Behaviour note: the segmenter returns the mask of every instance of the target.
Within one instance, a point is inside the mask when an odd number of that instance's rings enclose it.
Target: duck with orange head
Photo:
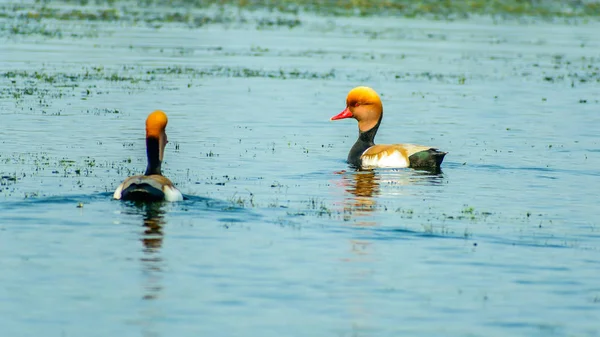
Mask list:
[[[346,99],[346,108],[340,113],[332,117],[331,120],[336,120],[348,118],[353,118],[358,121],[359,137],[349,152],[347,160],[350,165],[359,168],[376,168],[380,167],[393,168],[413,168],[438,170],[447,152],[440,151],[436,148],[422,145],[408,144],[375,145],[374,139],[383,117],[383,108],[381,100],[376,91],[369,87],[359,86],[349,92]]]
[[[168,201],[170,202],[183,200],[183,195],[173,184],[170,180],[162,175],[161,168],[161,164],[163,160],[165,146],[168,142],[165,130],[168,122],[167,115],[162,111],[158,110],[149,114],[146,120],[146,148],[148,164],[144,175],[138,175],[129,177],[122,183],[118,186],[113,195],[114,199],[140,201]]]

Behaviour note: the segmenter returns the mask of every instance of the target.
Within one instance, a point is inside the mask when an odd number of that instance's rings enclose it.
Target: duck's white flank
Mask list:
[[[165,201],[171,202],[182,201],[183,201],[183,197],[181,192],[176,188],[173,186],[165,186],[167,185],[163,186],[163,192],[165,195]]]
[[[370,148],[365,151],[361,157],[362,161],[362,167],[367,168],[369,167],[374,168],[405,168],[409,167],[409,163],[407,159],[401,152],[397,151],[384,152],[374,155],[365,155],[369,150]]]
[[[122,195],[122,191],[123,189],[124,183],[121,183],[117,188],[114,193],[113,196],[114,199],[120,200]]]

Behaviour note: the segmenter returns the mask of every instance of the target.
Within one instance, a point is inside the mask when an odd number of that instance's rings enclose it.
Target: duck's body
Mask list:
[[[145,201],[167,201],[171,202],[184,200],[181,193],[173,184],[169,179],[161,175],[139,175],[129,177],[122,183],[119,185],[114,194],[114,199]]]
[[[411,144],[393,144],[389,145],[375,145],[369,148],[360,156],[361,166],[367,168],[374,167],[397,168],[402,168],[411,167],[416,168],[429,167],[434,168],[440,166],[446,153],[430,147],[426,146]]]
[[[348,118],[357,118],[359,129],[359,137],[349,152],[347,160],[350,165],[360,168],[408,168],[420,168],[439,169],[446,153],[429,146],[407,144],[375,145],[374,139],[383,117],[383,110],[380,98],[373,89],[366,87],[358,87],[351,90],[347,98],[346,109],[330,119],[334,120]]]
[[[125,181],[118,186],[113,195],[114,199],[141,201],[179,201],[183,200],[183,196],[170,180],[162,175],[161,170],[161,165],[164,153],[164,149],[167,143],[167,138],[165,130],[168,120],[164,112],[157,110],[149,115],[146,121],[146,142],[148,165],[145,174],[128,177]]]

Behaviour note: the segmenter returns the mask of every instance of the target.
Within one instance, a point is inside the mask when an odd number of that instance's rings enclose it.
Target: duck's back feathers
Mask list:
[[[139,201],[180,201],[184,199],[181,192],[177,190],[169,179],[161,175],[139,175],[127,178],[117,189],[114,194],[115,199]]]

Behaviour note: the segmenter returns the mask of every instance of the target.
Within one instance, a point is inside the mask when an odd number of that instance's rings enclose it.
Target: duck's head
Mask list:
[[[146,122],[146,142],[148,158],[148,163],[147,174],[161,174],[160,167],[164,154],[164,149],[168,141],[167,136],[165,131],[168,121],[167,115],[162,110],[156,110],[148,115]]]
[[[352,89],[348,94],[346,100],[346,108],[340,113],[332,117],[331,120],[335,120],[349,118],[355,118],[358,122],[359,130],[362,132],[368,131],[377,125],[381,118],[383,113],[382,103],[380,98],[376,91],[369,87],[364,86],[360,86]]]

